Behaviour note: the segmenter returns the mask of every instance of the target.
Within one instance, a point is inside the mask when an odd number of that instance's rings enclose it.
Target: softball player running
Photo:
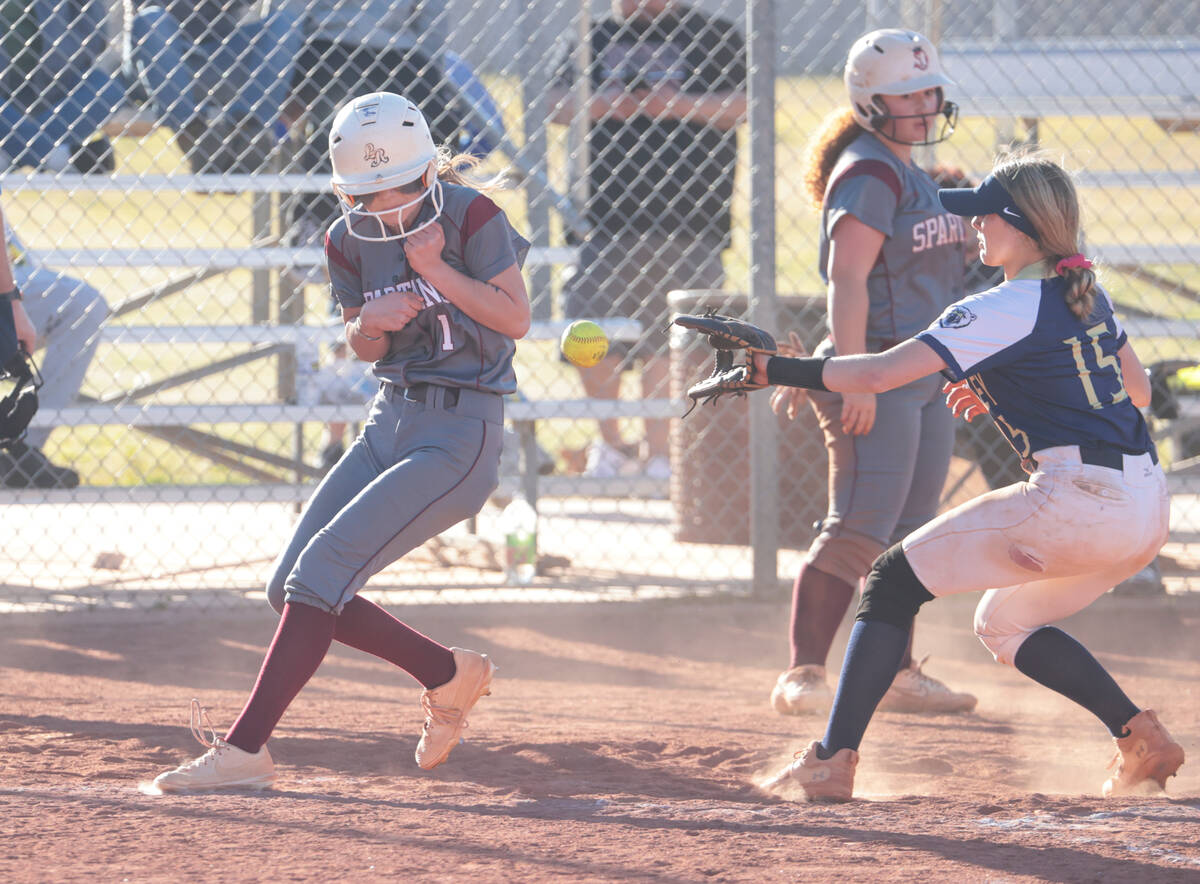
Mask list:
[[[967,230],[963,220],[942,210],[932,178],[912,162],[912,147],[942,142],[952,131],[957,109],[943,94],[952,83],[941,70],[935,46],[913,31],[878,30],[861,37],[850,50],[844,74],[850,108],[835,112],[817,132],[810,147],[805,177],[809,194],[821,212],[819,268],[828,285],[829,335],[817,355],[879,353],[927,326],[946,307],[964,294]],[[772,689],[771,704],[780,713],[826,712],[832,699],[824,667],[834,636],[859,585],[876,556],[890,544],[936,515],[953,448],[953,418],[942,405],[937,378],[923,377],[885,392],[812,393],[811,403],[823,431],[829,459],[830,508],[795,580],[791,618],[791,661]],[[906,712],[967,712],[976,705],[973,695],[952,691],[914,665],[910,646],[904,653],[883,707]],[[799,413],[801,391],[790,390],[772,397],[776,412]]]
[[[984,590],[975,615],[975,632],[996,658],[1090,710],[1108,728],[1116,743],[1116,771],[1102,786],[1105,795],[1126,793],[1153,780],[1161,786],[1183,763],[1184,753],[1159,722],[1154,711],[1137,707],[1091,654],[1073,638],[1049,624],[1078,611],[1152,560],[1168,536],[1168,493],[1140,407],[1150,403],[1150,383],[1088,261],[1079,252],[1078,202],[1070,176],[1054,163],[1031,155],[1003,160],[977,188],[941,190],[938,197],[949,212],[972,218],[986,265],[1004,267],[1004,283],[952,305],[926,330],[881,354],[832,358],[755,358],[753,381],[840,391],[885,391],[940,372],[952,379],[947,402],[955,415],[988,411],[1032,474],[1023,482],[982,495],[917,529],[876,559],[866,582],[825,736],[810,745],[768,785],[797,782],[811,798],[850,799],[860,740],[907,644],[913,617],[924,602],[950,594]]]
[[[372,362],[381,386],[361,435],[321,483],[305,509],[267,587],[269,601],[282,617],[248,703],[224,739],[202,734],[203,712],[193,700],[193,730],[209,752],[154,780],[162,791],[266,786],[274,780],[274,767],[265,743],[291,701],[316,670],[334,639],[382,658],[407,671],[423,685],[424,730],[416,749],[416,763],[429,770],[444,761],[459,739],[469,710],[488,689],[495,668],[484,653],[439,645],[356,594],[373,574],[454,524],[478,512],[496,486],[503,425],[502,395],[515,391],[514,342],[529,330],[530,310],[521,267],[528,245],[492,200],[466,184],[457,171],[465,160],[435,148],[424,116],[409,99],[387,92],[364,95],[343,106],[333,121],[329,138],[334,187],[343,215],[326,234],[326,255],[333,293],[341,307],[347,343],[361,359]]]

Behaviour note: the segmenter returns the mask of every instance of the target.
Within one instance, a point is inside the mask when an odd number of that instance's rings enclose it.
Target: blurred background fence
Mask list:
[[[5,4],[2,202],[16,274],[45,339],[43,406],[23,447],[0,457],[4,543],[0,551],[0,605],[21,609],[230,603],[256,592],[301,503],[363,419],[374,382],[341,350],[323,267],[322,233],[337,211],[328,194],[324,139],[334,109],[355,93],[399,90],[420,103],[438,140],[481,158],[483,172],[506,171],[511,186],[494,197],[534,245],[526,268],[536,323],[516,354],[520,394],[510,403],[502,486],[478,518],[419,550],[372,581],[374,590],[454,600],[477,590],[524,598],[773,590],[790,578],[824,510],[825,456],[811,413],[790,424],[739,401],[683,419],[683,389],[704,360],[692,341],[667,334],[661,308],[714,307],[776,319],[813,345],[823,336],[824,291],[817,269],[818,215],[804,195],[800,172],[805,144],[822,117],[846,104],[840,73],[849,44],[873,27],[915,27],[938,43],[962,114],[954,137],[916,158],[979,178],[1002,146],[1036,142],[1079,173],[1089,251],[1104,263],[1103,279],[1157,384],[1149,417],[1174,490],[1173,537],[1150,584],[1174,592],[1200,589],[1200,5],[1182,0],[1130,7],[1093,0],[1047,4],[1013,0],[844,2],[702,0],[689,8],[686,44],[612,56],[614,10],[637,2],[430,0],[347,4],[324,0],[168,4],[16,0]],[[690,113],[673,135],[648,123],[636,144],[604,128],[629,110],[584,114],[595,94],[625,90],[650,115],[657,91],[680,75],[685,89],[717,100]],[[1018,478],[1011,453],[990,426],[960,427],[946,504]],[[623,358],[618,375],[585,383],[557,354],[560,329],[579,315],[600,319]],[[507,588],[503,567],[504,505],[521,494],[536,502],[541,560],[533,584]],[[642,234],[606,285],[587,289],[579,258],[619,216]],[[647,183],[675,179],[689,172],[671,198]]]

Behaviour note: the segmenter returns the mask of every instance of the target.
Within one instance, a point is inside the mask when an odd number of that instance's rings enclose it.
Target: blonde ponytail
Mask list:
[[[438,179],[444,182],[469,187],[482,193],[487,193],[507,187],[511,184],[503,172],[499,173],[487,178],[481,178],[476,172],[482,161],[477,157],[466,153],[454,154],[445,144],[437,147],[437,171]]]

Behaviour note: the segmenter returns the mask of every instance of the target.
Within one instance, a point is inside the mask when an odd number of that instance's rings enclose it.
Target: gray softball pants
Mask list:
[[[406,390],[385,382],[373,402],[366,426],[345,455],[322,481],[302,513],[288,545],[275,562],[266,593],[273,608],[281,612],[285,602],[300,602],[337,614],[372,575],[451,526],[477,513],[497,486],[503,424],[503,397],[467,389],[422,385]]]
[[[806,559],[816,568],[854,586],[867,574],[874,559],[890,545],[936,516],[953,449],[954,417],[944,403],[941,375],[933,375],[876,396],[876,419],[870,434],[849,437],[841,428],[841,394],[811,391],[809,401],[817,414],[829,455],[829,509],[819,534],[811,546]],[[814,351],[819,356],[834,354],[828,340]]]

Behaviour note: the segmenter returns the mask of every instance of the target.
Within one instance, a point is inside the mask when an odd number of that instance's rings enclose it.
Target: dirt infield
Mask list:
[[[927,670],[980,695],[979,711],[969,716],[877,716],[864,742],[859,782],[864,798],[843,806],[804,805],[762,794],[752,783],[822,731],[823,721],[779,718],[767,706],[768,689],[786,657],[785,603],[700,601],[593,605],[474,605],[409,608],[396,613],[443,641],[488,650],[501,668],[491,696],[480,703],[465,742],[437,771],[422,773],[411,758],[421,725],[417,689],[407,677],[358,652],[336,647],[270,742],[281,776],[275,791],[153,798],[138,791],[138,782],[199,752],[185,727],[188,700],[200,696],[221,728],[236,716],[273,631],[275,618],[265,606],[231,611],[5,617],[0,652],[0,881],[295,881],[320,879],[435,881],[661,880],[668,881],[1197,881],[1200,874],[1200,600],[1188,597],[1136,600],[1107,597],[1065,625],[1109,665],[1137,702],[1155,708],[1192,757],[1164,795],[1106,801],[1098,796],[1111,748],[1103,729],[1083,711],[993,662],[969,632],[972,599],[945,599],[923,611],[917,651],[934,653]]]

